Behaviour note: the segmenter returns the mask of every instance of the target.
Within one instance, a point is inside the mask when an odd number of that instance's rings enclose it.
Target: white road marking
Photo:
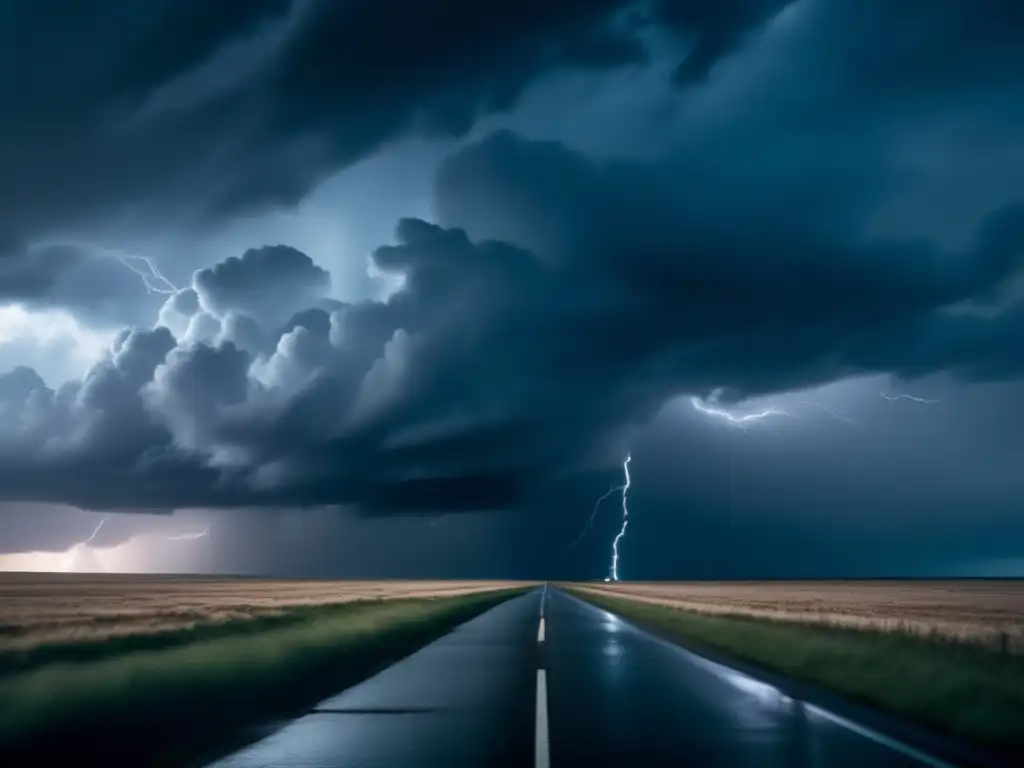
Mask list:
[[[550,764],[548,726],[546,674],[544,670],[537,670],[537,679],[536,709],[535,732],[535,768],[549,768]]]
[[[537,643],[544,643],[545,639],[545,619],[541,616],[539,623],[537,639]]]
[[[910,746],[827,710],[805,702],[804,706],[810,711],[866,738],[907,756],[919,762],[932,768],[957,768],[954,765],[916,749]]]

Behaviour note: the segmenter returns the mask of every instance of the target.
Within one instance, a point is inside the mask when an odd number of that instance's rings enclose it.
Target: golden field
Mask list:
[[[876,581],[766,582],[707,582],[579,584],[575,588],[701,612],[824,624],[854,628],[909,632],[974,643],[1024,653],[1024,580]]]
[[[524,582],[472,581],[321,581],[143,575],[105,575],[0,573],[0,652],[24,649],[59,643],[98,642],[110,637],[165,632],[224,622],[283,614],[296,607],[331,605],[362,599],[387,599],[458,595],[520,585]]]

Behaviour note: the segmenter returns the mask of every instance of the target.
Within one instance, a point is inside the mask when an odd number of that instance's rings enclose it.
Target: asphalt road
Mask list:
[[[773,687],[690,653],[557,590],[539,590],[500,605],[370,679],[326,701],[264,739],[216,763],[215,768],[371,768],[490,766],[669,766],[787,768],[946,768],[950,765],[830,713],[788,698]]]

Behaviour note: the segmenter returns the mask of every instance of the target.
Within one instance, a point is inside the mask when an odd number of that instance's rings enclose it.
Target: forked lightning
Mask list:
[[[791,414],[776,408],[766,408],[760,411],[739,415],[734,414],[715,405],[717,399],[713,394],[710,403],[696,397],[691,397],[690,402],[694,409],[713,418],[719,419],[732,426],[740,428],[745,428],[774,417],[785,417],[792,418]]]
[[[623,489],[624,485],[617,485],[612,487],[598,498],[593,507],[592,512],[576,540],[573,541],[566,549],[571,549],[579,544],[592,528],[598,511],[602,503],[613,494]]]
[[[690,404],[697,411],[713,419],[721,421],[729,426],[743,429],[759,425],[776,417],[799,419],[797,415],[775,407],[769,407],[753,412],[740,414],[731,412],[718,406],[719,390],[715,390],[707,400],[694,396],[690,398]],[[601,504],[614,493],[622,491],[622,524],[612,543],[612,552],[609,574],[604,581],[618,581],[619,545],[626,533],[629,519],[628,500],[628,493],[631,483],[629,468],[632,454],[628,454],[623,464],[624,483],[609,489],[596,500],[592,512],[580,534],[568,548],[576,546],[592,528],[597,512]],[[823,404],[809,400],[799,400],[801,404],[812,406],[821,410],[830,416],[851,426],[856,426],[856,422],[849,417]],[[933,404],[938,401],[902,393],[891,395],[882,392],[880,396],[890,401],[906,400],[923,404]]]
[[[167,540],[173,541],[192,540],[203,538],[209,535],[212,524],[208,523],[202,531],[163,536]]]
[[[884,392],[880,392],[881,397],[891,402],[896,402],[901,400],[905,400],[928,405],[935,404],[939,401],[931,399],[923,398],[904,393],[899,393],[895,395],[889,395]]]
[[[622,495],[622,508],[623,514],[621,527],[612,544],[612,556],[609,576],[604,580],[609,581],[618,581],[619,544],[625,535],[628,525],[629,512],[628,509],[628,494],[631,484],[631,480],[629,466],[631,459],[631,454],[627,454],[623,464],[623,469],[625,481],[621,487]]]

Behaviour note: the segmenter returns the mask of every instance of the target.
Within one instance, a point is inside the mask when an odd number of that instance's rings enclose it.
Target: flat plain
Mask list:
[[[3,767],[100,763],[108,768],[187,765],[204,765],[280,723],[306,711],[317,702],[364,679],[519,592],[506,582],[317,582],[117,576],[34,576],[1,579],[0,600],[9,628],[7,649],[0,649],[0,763]]]
[[[99,642],[114,637],[173,632],[211,625],[284,615],[299,608],[333,605],[359,600],[453,596],[522,585],[526,582],[472,581],[424,581],[404,580],[382,581],[328,581],[148,575],[105,575],[0,573],[0,652],[19,651],[55,644]]]
[[[731,615],[887,631],[899,631],[971,643],[1024,654],[1024,580],[867,580],[860,581],[672,582],[587,583],[572,585],[576,588],[709,614]]]

